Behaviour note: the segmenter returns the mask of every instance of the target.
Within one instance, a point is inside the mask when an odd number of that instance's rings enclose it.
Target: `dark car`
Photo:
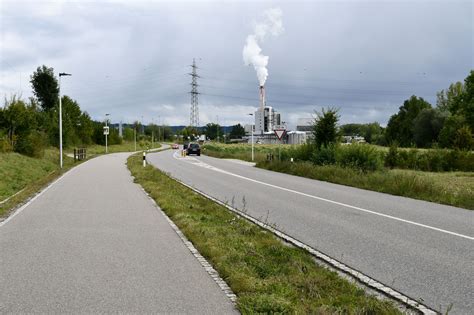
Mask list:
[[[198,156],[200,156],[201,151],[200,147],[198,143],[190,143],[187,148],[187,155],[196,154]]]

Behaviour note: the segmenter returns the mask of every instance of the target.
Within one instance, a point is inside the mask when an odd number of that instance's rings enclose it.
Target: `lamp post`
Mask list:
[[[108,153],[108,134],[109,132],[107,128],[105,129],[107,129],[105,133],[105,141],[106,153]],[[105,116],[106,116],[105,123],[106,127],[108,127],[108,119],[107,117],[111,115],[108,113],[106,113]]]
[[[251,124],[251,135],[252,151],[252,163],[254,160],[254,126],[255,125]],[[253,113],[250,113],[247,115],[252,116],[253,116]]]
[[[64,76],[71,76],[71,74],[65,73],[59,73],[59,139],[60,159],[60,167],[62,170],[63,164],[63,155],[62,136],[62,109],[61,90],[61,77]]]

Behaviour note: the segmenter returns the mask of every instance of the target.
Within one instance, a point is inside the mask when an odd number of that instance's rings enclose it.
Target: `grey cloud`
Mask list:
[[[244,66],[241,53],[246,36],[252,31],[252,24],[266,8],[281,6],[285,31],[277,38],[268,38],[262,45],[263,53],[270,56],[267,88],[268,102],[283,114],[283,119],[293,125],[298,117],[309,117],[323,106],[335,106],[341,109],[341,122],[366,122],[376,120],[384,124],[405,100],[414,93],[434,103],[436,92],[465,77],[473,67],[473,28],[472,3],[459,1],[406,1],[394,2],[354,1],[332,2],[315,1],[245,2],[66,2],[48,9],[49,1],[13,1],[3,1],[0,60],[1,71],[0,94],[7,95],[18,90],[18,75],[22,75],[23,97],[29,97],[28,76],[43,62],[59,71],[72,72],[73,76],[64,80],[62,90],[77,100],[94,118],[102,119],[104,114],[111,112],[113,118],[128,121],[144,118],[147,123],[160,116],[169,124],[182,124],[189,120],[189,66],[195,56],[199,67],[201,123],[214,121],[218,112],[221,124],[249,123],[248,110],[258,106],[258,84],[253,68]],[[13,34],[30,50],[7,49],[6,34]],[[39,6],[44,12],[36,12]]]

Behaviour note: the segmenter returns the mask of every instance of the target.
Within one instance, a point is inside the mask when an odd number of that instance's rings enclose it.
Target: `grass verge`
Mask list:
[[[136,182],[140,184],[160,206],[163,211],[169,216],[206,259],[210,262],[238,296],[237,306],[242,313],[305,313],[328,314],[338,313],[345,314],[396,314],[400,312],[389,302],[380,300],[367,294],[361,289],[340,277],[336,273],[318,265],[310,254],[300,249],[287,246],[272,234],[230,212],[223,207],[207,199],[175,181],[160,171],[149,165],[144,168],[140,156],[134,155],[128,159],[127,164]]]
[[[470,172],[426,172],[410,170],[402,170],[398,169],[369,172],[364,172],[349,168],[345,168],[333,165],[319,166],[313,164],[309,162],[277,162],[279,161],[268,162],[264,161],[257,164],[257,167],[298,176],[330,182],[364,189],[423,200],[474,210],[474,174]]]

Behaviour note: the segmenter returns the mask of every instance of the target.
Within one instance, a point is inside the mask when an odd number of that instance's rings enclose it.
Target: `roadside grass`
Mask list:
[[[334,165],[317,166],[309,162],[277,162],[279,161],[268,162],[264,161],[257,164],[258,167],[270,170],[349,186],[380,192],[434,202],[474,210],[474,173],[470,172],[428,172],[398,169],[369,172],[364,172],[351,168],[345,168]]]
[[[135,152],[135,145],[133,141],[124,141],[120,144],[108,145],[108,153],[127,152]],[[100,145],[95,144],[93,145],[86,146],[86,153],[87,157],[101,154],[105,154],[105,145]],[[161,144],[155,143],[153,148],[152,148],[148,142],[138,141],[136,145],[136,150],[139,151],[147,149],[148,147],[151,149],[155,148],[159,148]],[[74,148],[69,148],[65,151],[69,154],[73,153]]]
[[[38,159],[12,152],[6,153],[0,153],[0,178],[3,178],[0,182],[0,202],[10,197],[6,202],[0,204],[0,217],[7,215],[9,211],[17,205],[21,203],[33,194],[68,170],[75,165],[73,159],[65,156],[63,160],[63,169],[59,169],[59,151],[54,148],[49,148],[45,150],[44,157]]]
[[[247,161],[251,161],[251,144],[227,144],[211,143],[207,143],[202,146],[202,153],[212,157],[221,158],[226,158],[239,159]],[[277,160],[279,152],[289,151],[295,149],[298,145],[287,145],[265,144],[254,144],[254,162],[266,161],[267,154],[272,153]]]
[[[285,244],[269,232],[233,214],[224,207],[209,200],[180,184],[152,166],[143,167],[141,157],[135,155],[128,158],[127,165],[135,179],[155,200],[161,208],[175,223],[200,252],[213,266],[238,296],[237,306],[243,314],[265,313],[364,314],[399,314],[399,310],[390,301],[383,301],[369,295],[355,285],[340,277],[336,273],[318,265],[310,254],[302,250]]]
[[[292,156],[298,145],[283,145],[280,149],[278,145],[255,145],[255,161],[258,167],[270,170],[359,188],[428,201],[474,210],[474,172],[431,172],[416,170],[383,168],[382,170],[365,172],[354,168],[335,165],[316,165],[310,162],[300,161],[292,163],[288,161],[278,161],[278,151],[281,150],[281,155],[287,157]],[[231,158],[251,161],[251,146],[247,144],[204,144],[202,153],[217,158]],[[266,161],[267,153],[273,153],[275,159],[271,162]],[[388,148],[369,145],[379,150],[388,152]],[[402,151],[408,152],[413,149],[402,148]],[[424,152],[430,151],[424,148]]]

